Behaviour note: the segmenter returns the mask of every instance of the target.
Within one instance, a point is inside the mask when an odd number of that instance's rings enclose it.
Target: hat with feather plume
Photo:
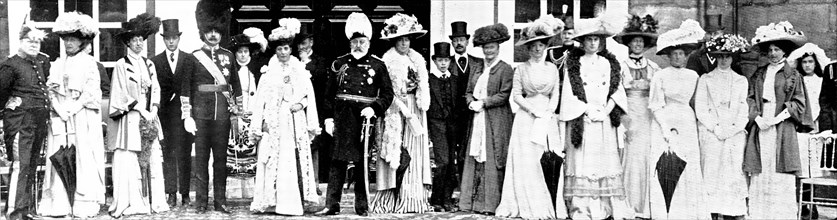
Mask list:
[[[71,36],[89,40],[93,39],[99,32],[97,24],[89,15],[86,15],[76,11],[66,12],[59,15],[55,22],[52,32],[59,35],[60,37]]]
[[[546,40],[554,36],[553,27],[546,22],[546,20],[539,19],[534,21],[527,24],[527,26],[522,29],[520,33],[520,39],[516,44],[515,42],[515,46],[521,46],[533,42],[540,40]]]
[[[613,37],[617,42],[624,45],[628,45],[633,38],[638,37],[642,37],[645,43],[644,47],[647,49],[656,46],[657,36],[658,22],[650,15],[646,15],[642,17],[636,15],[632,15],[627,24],[621,33]]]
[[[349,15],[346,21],[345,30],[346,37],[350,40],[360,37],[364,37],[371,38],[373,33],[372,32],[372,26],[368,18],[365,14],[361,13],[354,12]]]
[[[575,22],[575,28],[576,34],[573,39],[581,43],[586,36],[598,36],[603,38],[612,36],[622,31],[627,22],[629,15],[626,13],[622,13],[611,10],[612,11],[605,11],[598,17],[590,19],[580,19]]]
[[[301,23],[298,19],[294,18],[283,18],[278,21],[279,27],[272,30],[268,38],[269,43],[271,48],[274,48],[279,45],[291,45],[295,37],[300,31],[301,27]]]
[[[477,47],[490,43],[502,43],[510,39],[510,36],[507,27],[501,23],[494,24],[478,28],[475,32],[473,42],[474,46]]]
[[[123,31],[115,36],[123,42],[126,42],[135,36],[139,36],[145,39],[149,36],[158,32],[161,24],[160,18],[152,15],[148,13],[142,13],[136,17],[131,19],[127,22],[122,22],[122,27]]]
[[[706,32],[701,28],[699,23],[692,19],[687,19],[680,24],[679,28],[671,30],[660,35],[657,42],[657,46],[658,50],[656,54],[661,55],[668,54],[672,49],[676,49],[678,48],[686,50],[687,53],[697,47],[699,41],[703,39]]]
[[[34,40],[41,41],[46,37],[46,33],[45,32],[41,30],[36,28],[29,19],[29,14],[27,14],[24,19],[21,29],[19,33],[19,39],[23,39],[28,37],[30,39]]]

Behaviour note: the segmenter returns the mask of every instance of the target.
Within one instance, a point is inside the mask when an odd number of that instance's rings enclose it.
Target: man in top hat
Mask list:
[[[471,55],[467,53],[470,36],[467,32],[467,23],[463,21],[456,21],[451,24],[452,33],[449,37],[454,51],[449,69],[450,75],[454,75],[464,80],[458,80],[457,90],[456,94],[459,94],[456,99],[458,104],[461,104],[461,108],[456,109],[459,113],[460,118],[457,131],[457,137],[468,137],[470,132],[469,130],[473,112],[467,109],[467,101],[464,95],[467,88],[468,81],[476,68],[481,68],[485,60]],[[457,172],[461,178],[466,152],[466,146],[469,138],[460,138],[460,141],[455,148],[457,152],[456,160]]]
[[[369,53],[370,39],[373,33],[371,24],[368,18],[363,13],[351,13],[346,22],[345,33],[350,42],[350,53],[338,57],[331,65],[332,76],[326,91],[327,108],[325,121],[327,132],[332,133],[334,137],[334,143],[331,155],[329,182],[327,191],[326,208],[316,214],[325,215],[338,215],[340,208],[339,204],[346,175],[346,169],[349,162],[361,165],[365,159],[361,139],[364,120],[382,116],[393,100],[393,91],[387,68],[382,60]],[[358,215],[364,216],[368,215],[368,207],[365,180],[363,173],[364,167],[354,169],[355,193],[355,210]],[[370,136],[371,141],[376,137]]]
[[[195,68],[194,57],[190,54],[179,50],[180,33],[177,19],[162,20],[164,42],[166,50],[150,59],[155,65],[157,78],[161,88],[160,107],[158,115],[161,120],[164,138],[163,142],[164,146],[163,151],[165,190],[168,205],[172,207],[176,206],[177,193],[181,194],[181,205],[188,206],[191,200],[189,195],[191,172],[191,155],[193,136],[184,129],[181,111],[183,106],[179,98],[182,94],[182,84],[186,77],[192,74]]]
[[[197,177],[196,192],[196,207],[199,214],[207,211],[208,195],[208,162],[211,151],[213,160],[213,171],[214,209],[224,213],[230,213],[225,205],[226,201],[226,153],[231,125],[231,120],[235,120],[240,109],[242,100],[238,74],[233,74],[233,53],[219,46],[224,34],[228,32],[228,28],[231,15],[229,2],[213,2],[206,0],[197,2],[196,11],[196,17],[201,40],[205,43],[202,47],[192,53],[196,60],[194,72],[186,75],[182,84],[180,99],[182,106],[182,115],[185,131],[195,134],[195,160],[194,171]]]
[[[35,195],[32,191],[35,181],[37,161],[47,135],[49,112],[51,107],[47,93],[46,81],[49,75],[50,61],[48,56],[40,52],[41,44],[46,34],[42,31],[24,24],[19,34],[20,47],[15,54],[0,64],[0,104],[4,105],[0,113],[0,117],[2,117],[3,141],[5,145],[5,155],[13,164],[10,170],[12,175],[6,207],[10,213],[6,218],[10,219],[30,219],[35,216]]]
[[[294,39],[295,54],[305,66],[310,73],[316,101],[318,107],[325,106],[326,99],[324,97],[330,75],[329,70],[330,60],[314,52],[313,48],[315,44],[315,35],[307,28],[303,27]],[[333,138],[332,134],[326,132],[322,132],[312,141],[311,146],[312,160],[314,172],[315,182],[319,183],[321,174],[327,175],[327,169],[318,169],[321,167],[328,167],[329,155],[330,149],[333,142]],[[326,130],[324,126],[325,114],[326,108],[318,108],[319,123],[322,130]],[[315,21],[315,28],[319,21]],[[318,194],[321,194],[319,187]]]
[[[717,62],[715,58],[710,56],[704,43],[700,42],[700,48],[689,54],[686,66],[686,68],[690,69],[698,73],[699,76],[705,74],[714,70],[717,65]],[[704,16],[705,20],[705,28],[706,34],[703,42],[705,42],[714,37],[723,35],[725,29],[722,25],[722,14],[708,14]],[[741,70],[740,65],[740,55],[734,55],[733,58],[732,70],[741,75],[744,75]]]

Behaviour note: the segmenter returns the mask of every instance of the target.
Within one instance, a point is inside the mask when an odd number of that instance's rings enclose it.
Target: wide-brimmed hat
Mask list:
[[[218,31],[222,36],[228,34],[229,30],[229,26],[231,19],[230,2],[227,0],[200,0],[196,6],[195,14],[198,28],[202,39],[204,33],[214,30]]]
[[[396,39],[400,37],[405,36],[413,38],[418,38],[424,36],[427,32],[427,30],[423,30],[422,26],[414,15],[406,15],[401,13],[397,13],[392,17],[387,19],[384,23],[386,25],[381,32],[381,39],[387,40],[392,39]]]
[[[788,53],[801,46],[807,41],[807,38],[802,31],[795,31],[792,24],[787,21],[776,23],[771,23],[765,26],[760,27],[755,31],[755,36],[752,40],[752,45],[762,47],[771,43],[775,43]]]
[[[344,32],[345,32],[347,39],[351,40],[360,37],[364,37],[371,38],[373,33],[372,32],[372,26],[368,18],[365,14],[361,13],[353,12],[347,18]]]
[[[444,42],[438,42],[434,44],[434,53],[431,57],[431,59],[442,58],[449,58],[452,56],[450,52],[451,47],[450,43]]]
[[[633,38],[637,37],[641,37],[645,42],[644,46],[646,50],[647,49],[656,46],[656,43],[658,35],[656,32],[658,28],[657,26],[658,22],[650,15],[647,15],[643,17],[640,17],[636,15],[632,15],[631,19],[628,21],[627,25],[622,32],[612,38],[619,43],[624,45],[628,45]]]
[[[824,50],[817,45],[811,43],[807,43],[792,52],[788,56],[786,60],[791,67],[795,67],[796,61],[800,58],[806,55],[813,55],[815,59],[819,65],[820,71],[824,70],[825,66],[831,62],[830,58],[827,57]]]
[[[501,23],[494,24],[478,28],[475,32],[473,42],[474,46],[478,47],[488,43],[499,42],[497,43],[502,43],[510,39],[510,36],[507,27]]]
[[[66,12],[59,15],[55,22],[52,32],[62,37],[65,36],[73,36],[82,39],[93,39],[99,32],[97,24],[89,15],[86,15],[76,11]]]
[[[258,44],[260,48],[256,48],[258,49],[262,52],[266,51],[268,44],[267,40],[264,35],[263,31],[259,28],[255,27],[250,27],[245,29],[242,33],[244,35],[249,38],[249,42]]]
[[[741,53],[745,53],[749,52],[750,45],[746,39],[738,35],[726,34],[722,34],[724,35],[717,36],[710,39],[704,43],[706,47],[707,51],[710,55],[732,54]]]
[[[601,16],[590,19],[580,19],[575,22],[575,28],[576,34],[572,39],[579,42],[583,41],[584,37],[589,36],[598,36],[602,38],[610,37],[622,31],[627,22],[628,15],[612,11],[605,11]]]
[[[299,32],[301,27],[301,24],[299,20],[295,18],[283,18],[278,21],[279,27],[272,30],[268,38],[269,43],[271,48],[274,48],[278,45],[292,44],[295,37]]]
[[[520,40],[514,46],[521,46],[526,44],[532,42],[540,40],[548,39],[554,36],[553,27],[548,24],[545,20],[538,19],[538,20],[528,23],[527,26],[522,29],[520,33]]]
[[[140,36],[144,39],[153,34],[158,33],[161,22],[159,18],[148,13],[142,13],[136,17],[131,19],[127,22],[122,22],[122,30],[124,31],[115,36],[123,42],[124,42],[135,36]]]
[[[164,37],[169,36],[179,36],[183,33],[179,30],[179,20],[177,19],[168,19],[162,21],[163,31],[160,35]]]
[[[658,51],[655,53],[658,55],[668,54],[673,49],[683,49],[688,51],[697,48],[699,40],[703,39],[705,32],[697,21],[691,19],[687,19],[681,23],[680,27],[661,34],[658,39],[657,44]]]
[[[253,52],[261,49],[259,43],[255,42],[252,42],[248,36],[244,34],[239,34],[231,37],[230,42],[228,48],[230,51],[235,52],[241,47],[248,47],[252,53]]]
[[[472,37],[467,33],[467,23],[463,21],[456,21],[452,23],[451,24],[452,34],[448,36],[452,40],[453,38],[460,37],[464,37],[468,38]]]

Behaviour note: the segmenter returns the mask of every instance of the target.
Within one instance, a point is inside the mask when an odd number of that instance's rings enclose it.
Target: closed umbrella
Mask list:
[[[66,190],[70,205],[74,205],[74,197],[76,186],[76,178],[75,149],[75,145],[69,145],[69,131],[66,135],[66,145],[61,145],[59,150],[54,153],[49,158],[60,179],[61,179]],[[65,130],[67,126],[65,125]]]
[[[677,186],[678,181],[684,170],[687,163],[675,153],[671,151],[671,147],[669,145],[669,149],[661,154],[656,164],[656,171],[661,188],[665,199],[667,211],[668,212],[670,208],[672,197]]]
[[[556,203],[556,196],[559,185],[561,174],[561,170],[564,159],[553,151],[549,150],[543,153],[540,159],[541,166],[543,171],[544,179],[546,183],[551,196],[553,207]]]

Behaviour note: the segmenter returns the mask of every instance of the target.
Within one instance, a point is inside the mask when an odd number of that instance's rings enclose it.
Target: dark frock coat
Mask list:
[[[810,132],[814,126],[808,105],[806,89],[801,76],[792,68],[786,65],[776,73],[774,86],[777,106],[776,104],[775,114],[779,114],[783,110],[787,109],[791,117],[777,124],[777,146],[763,146],[767,147],[778,147],[776,162],[776,172],[785,173],[794,173],[800,170],[801,166],[797,136],[797,132]],[[764,102],[763,98],[763,89],[767,66],[759,67],[749,79],[749,85],[747,102],[749,106],[749,121],[746,129],[749,131],[745,151],[743,168],[746,173],[761,173],[762,169],[761,163],[762,159],[760,153],[761,146],[758,140],[758,134],[760,130],[754,120],[758,116],[762,115]]]
[[[501,191],[503,183],[505,166],[512,126],[513,116],[509,102],[513,81],[514,69],[502,60],[490,70],[487,85],[487,96],[484,100],[486,139],[486,159],[485,163],[479,163],[470,156],[465,156],[465,166],[463,172],[459,205],[460,209],[481,212],[494,212],[500,201]],[[473,96],[477,80],[483,73],[484,66],[475,67],[469,79],[466,95],[468,102],[477,101]]]

